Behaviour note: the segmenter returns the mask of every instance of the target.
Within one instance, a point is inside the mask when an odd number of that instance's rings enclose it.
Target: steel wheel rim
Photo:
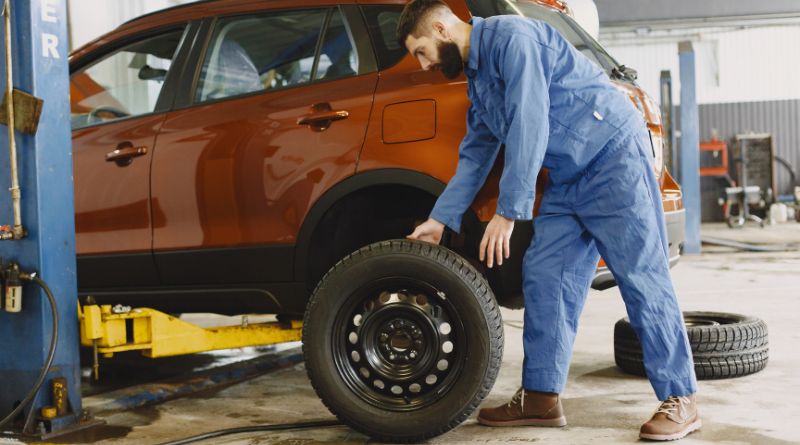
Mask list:
[[[451,389],[463,368],[466,356],[466,334],[454,303],[445,294],[426,281],[409,277],[388,277],[368,283],[345,297],[345,301],[335,317],[332,337],[334,362],[347,388],[359,398],[379,408],[394,411],[410,411],[432,405]]]

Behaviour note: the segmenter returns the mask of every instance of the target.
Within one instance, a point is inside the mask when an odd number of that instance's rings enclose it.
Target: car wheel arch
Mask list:
[[[329,189],[314,203],[304,219],[299,231],[295,251],[295,280],[300,281],[314,281],[308,283],[311,289],[317,284],[312,270],[313,239],[318,235],[325,218],[330,212],[352,197],[386,188],[402,193],[401,191],[431,198],[430,206],[444,190],[446,184],[434,177],[419,171],[399,168],[384,168],[361,172],[347,178]],[[473,210],[468,209],[463,218],[463,232],[474,234],[482,230],[479,219]],[[426,206],[424,217],[429,213],[430,208]],[[352,251],[363,246],[353,246]],[[340,259],[336,258],[330,266]]]

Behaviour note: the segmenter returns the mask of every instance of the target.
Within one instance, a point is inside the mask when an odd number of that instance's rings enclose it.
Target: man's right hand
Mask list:
[[[440,222],[430,218],[428,220],[416,227],[412,234],[407,236],[407,239],[423,241],[435,244],[439,244],[442,237],[445,225]]]

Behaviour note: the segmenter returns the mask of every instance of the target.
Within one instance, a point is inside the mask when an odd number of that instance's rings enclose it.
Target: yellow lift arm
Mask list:
[[[214,328],[202,328],[159,311],[147,308],[124,309],[120,310],[109,305],[79,305],[80,333],[81,345],[95,348],[95,375],[97,375],[97,353],[109,358],[117,352],[140,350],[144,356],[153,358],[189,354],[214,350],[297,341],[301,339],[302,321],[291,321],[291,324],[277,322],[246,324]],[[132,332],[132,338],[128,337],[128,331]]]

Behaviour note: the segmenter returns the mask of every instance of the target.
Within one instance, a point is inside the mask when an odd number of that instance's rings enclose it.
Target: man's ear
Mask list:
[[[444,23],[440,21],[433,21],[431,24],[433,28],[434,33],[440,37],[444,40],[450,40],[450,35],[448,30]]]

